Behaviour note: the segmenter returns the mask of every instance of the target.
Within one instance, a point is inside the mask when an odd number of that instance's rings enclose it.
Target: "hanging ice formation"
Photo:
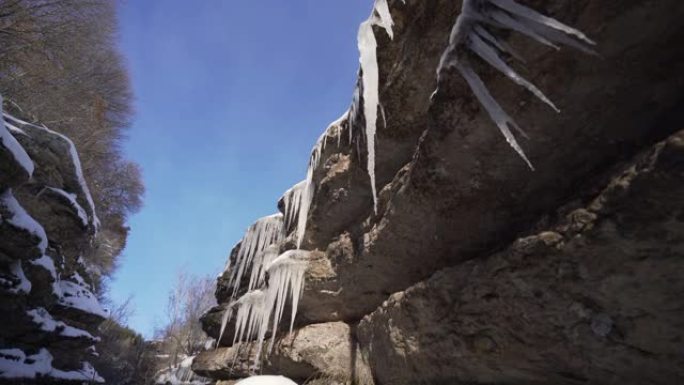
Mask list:
[[[460,72],[477,98],[513,149],[521,156],[531,169],[535,169],[518,143],[510,129],[512,127],[525,137],[525,133],[502,108],[492,96],[463,53],[466,48],[519,85],[527,89],[557,112],[558,108],[534,85],[522,77],[510,67],[501,56],[507,54],[521,61],[524,61],[505,41],[486,29],[486,25],[516,31],[558,50],[558,43],[570,46],[588,53],[595,53],[587,46],[596,44],[579,31],[541,14],[532,9],[517,3],[513,0],[465,0],[462,5],[462,9],[452,29],[449,40],[449,44],[442,55],[437,71],[438,83],[443,69],[453,66]]]
[[[233,287],[233,299],[239,288],[239,283],[249,267],[253,267],[252,261],[256,254],[263,251],[269,245],[280,242],[284,236],[283,225],[283,215],[279,213],[261,218],[249,227],[243,239],[235,259],[233,267],[229,279],[229,285]]]
[[[292,332],[298,307],[298,303],[303,291],[304,276],[308,263],[310,252],[302,250],[288,250],[269,263],[265,270],[269,273],[268,296],[268,302],[275,312],[273,318],[273,330],[275,331],[282,318],[284,308],[288,298],[291,300],[291,315],[289,331]],[[269,347],[269,352],[272,348],[275,340],[275,334],[274,332]]]
[[[312,150],[307,170],[307,176],[304,182],[304,186],[301,186],[301,196],[299,200],[299,206],[293,208],[297,213],[297,223],[296,227],[297,247],[299,249],[303,240],[306,228],[310,206],[314,196],[313,174],[319,163],[327,142],[329,131],[333,128],[337,127],[338,144],[342,130],[340,125],[349,115],[349,110],[347,110],[337,119],[330,124],[318,139]]]
[[[232,344],[238,344],[252,340],[256,340],[257,348],[255,366],[259,361],[266,333],[271,325],[272,337],[269,347],[269,352],[274,344],[277,327],[281,320],[285,306],[289,299],[291,306],[290,331],[292,331],[299,301],[303,290],[304,276],[309,255],[309,251],[297,250],[290,250],[263,264],[263,271],[270,276],[263,288],[251,290],[236,300],[230,303],[223,315],[220,334],[217,344],[222,338],[228,321],[235,312],[236,328]]]
[[[284,228],[286,232],[291,231],[296,224],[295,218],[297,218],[298,212],[301,205],[301,202],[304,191],[307,186],[307,181],[303,180],[289,189],[283,194],[284,212]]]
[[[377,197],[375,171],[375,141],[377,114],[379,103],[379,74],[377,58],[377,42],[373,30],[373,25],[381,26],[392,40],[393,38],[393,20],[386,0],[376,0],[371,16],[360,25],[358,33],[358,47],[360,55],[360,64],[362,73],[363,105],[367,151],[367,169],[370,179],[374,205],[374,209],[377,213]]]

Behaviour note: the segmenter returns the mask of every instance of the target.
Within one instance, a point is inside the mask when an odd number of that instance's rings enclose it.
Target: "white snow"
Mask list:
[[[467,57],[459,55],[459,47],[467,48],[500,72],[519,85],[524,87],[557,112],[560,110],[533,84],[519,75],[500,55],[506,53],[519,60],[524,61],[505,41],[486,29],[487,25],[502,29],[513,30],[526,35],[545,45],[558,49],[558,43],[576,48],[588,53],[595,53],[587,46],[596,44],[581,32],[535,11],[512,0],[465,0],[462,4],[462,10],[452,29],[449,40],[449,44],[442,55],[437,71],[438,85],[442,73],[446,68],[453,67],[460,72],[477,98],[513,149],[520,155],[530,168],[534,168],[511,131],[511,127],[525,137],[525,133],[501,107],[488,90],[483,82],[473,69]]]
[[[53,259],[47,255],[43,254],[40,258],[33,260],[29,261],[31,264],[45,268],[51,274],[52,278],[56,280],[57,278],[57,274]]]
[[[34,165],[31,159],[24,149],[12,135],[8,130],[3,119],[0,119],[0,144],[9,150],[16,162],[26,171],[29,176],[32,176],[34,169]],[[2,104],[3,100],[0,94],[0,112],[2,112]]]
[[[258,376],[254,376],[238,381],[235,385],[297,385],[295,382],[283,376],[273,375],[262,375]]]
[[[252,261],[254,257],[257,253],[262,251],[269,245],[280,242],[284,238],[283,217],[281,213],[271,215],[261,218],[251,225],[244,236],[236,257],[229,279],[229,285],[233,285],[233,296],[234,298],[239,287],[239,282],[246,272],[248,268],[253,268]]]
[[[22,229],[34,235],[40,239],[38,247],[43,254],[45,253],[48,243],[47,236],[42,226],[27,213],[14,197],[11,189],[8,189],[0,194],[0,203],[4,205],[13,215],[11,218],[4,217],[0,217],[0,219],[9,223],[14,226]]]
[[[358,47],[360,55],[360,65],[362,70],[363,106],[365,121],[365,129],[367,148],[367,169],[370,179],[375,211],[377,212],[377,196],[375,172],[375,141],[377,117],[379,102],[379,72],[377,58],[377,42],[372,26],[377,25],[383,28],[392,40],[394,36],[393,29],[393,21],[386,0],[376,0],[371,16],[360,25],[358,33]]]
[[[84,362],[81,370],[75,371],[63,371],[52,367],[53,356],[47,350],[43,348],[38,353],[28,356],[20,349],[4,349],[0,350],[0,378],[13,379],[23,379],[50,378],[62,380],[87,381],[91,382],[104,383],[104,380],[89,363]]]
[[[25,275],[20,260],[16,260],[11,263],[10,268],[11,273],[19,280],[19,284],[14,287],[10,288],[9,291],[15,293],[21,293],[28,294],[31,290],[32,285]]]
[[[78,182],[90,209],[92,214],[92,223],[96,230],[100,227],[100,222],[96,214],[94,202],[87,184],[83,175],[82,168],[76,147],[71,140],[67,137],[44,126],[40,126],[24,121],[6,113],[2,113],[4,117],[11,120],[16,123],[22,125],[27,125],[44,131],[51,135],[56,136],[65,142],[69,149],[71,159]]]
[[[32,318],[33,322],[39,326],[41,330],[48,332],[57,332],[58,335],[65,337],[78,338],[83,337],[95,342],[99,341],[100,339],[91,335],[89,332],[70,326],[61,321],[54,320],[47,310],[39,306],[38,308],[29,310],[26,313]]]
[[[59,296],[58,303],[63,306],[74,308],[92,314],[100,316],[104,318],[108,318],[108,313],[104,310],[95,296],[90,290],[76,283],[68,281],[59,281],[56,286],[60,292],[55,294]]]
[[[61,189],[53,187],[46,187],[43,189],[51,191],[65,198],[69,203],[76,213],[84,227],[88,225],[88,217],[86,211],[82,207],[76,200],[76,194],[67,192]]]

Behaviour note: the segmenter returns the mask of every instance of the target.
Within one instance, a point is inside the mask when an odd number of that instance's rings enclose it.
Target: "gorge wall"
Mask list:
[[[0,382],[21,384],[44,383],[54,384],[104,382],[89,362],[97,353],[94,345],[98,342],[97,327],[108,315],[99,303],[93,286],[96,282],[97,268],[88,261],[88,253],[99,224],[75,147],[68,138],[43,126],[32,124],[17,118],[21,112],[17,110],[11,115],[5,112],[0,120],[0,312],[3,316],[0,331]]]
[[[289,202],[302,185],[287,192],[279,205],[285,235],[276,245],[279,252],[299,248],[309,251],[303,291],[293,333],[278,329],[274,350],[260,357],[259,372],[283,374],[301,382],[325,384],[480,384],[528,383],[551,384],[670,384],[684,381],[682,281],[684,270],[684,126],[684,45],[684,3],[678,0],[646,1],[533,0],[520,2],[582,31],[597,42],[598,57],[567,48],[556,51],[515,33],[505,34],[507,42],[527,60],[524,73],[555,102],[562,112],[555,112],[484,64],[476,67],[492,94],[529,134],[520,144],[536,169],[532,171],[505,141],[457,71],[449,68],[441,72],[439,84],[435,73],[462,5],[458,0],[391,0],[387,2],[393,23],[393,39],[378,25],[373,26],[377,47],[380,110],[375,141],[375,176],[379,195],[376,211],[368,173],[361,79],[349,112],[325,130],[314,148],[309,178],[313,191],[303,235],[299,240]],[[204,328],[221,346],[197,355],[192,366],[197,374],[229,382],[250,375],[258,342],[234,345],[234,319],[221,335],[222,316],[246,290],[246,279],[231,280],[243,245],[238,242],[231,254],[226,272],[218,279],[217,306],[202,318]]]

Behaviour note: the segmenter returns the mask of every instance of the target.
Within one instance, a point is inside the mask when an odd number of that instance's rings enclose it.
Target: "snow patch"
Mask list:
[[[48,244],[48,240],[45,231],[41,225],[27,213],[14,197],[11,189],[8,189],[0,194],[0,203],[4,205],[12,214],[12,218],[2,217],[0,215],[0,219],[7,222],[16,227],[24,230],[34,235],[40,239],[38,247],[43,255],[45,252]]]
[[[108,314],[102,307],[93,293],[87,288],[71,281],[60,281],[55,286],[59,292],[55,294],[59,296],[58,303],[63,306],[77,309],[87,313],[97,315],[103,318],[107,318]]]
[[[100,341],[100,338],[92,336],[89,332],[70,326],[61,321],[54,320],[47,310],[39,306],[38,308],[30,310],[26,312],[32,319],[33,322],[39,326],[41,330],[48,332],[57,332],[57,334],[64,337],[77,338],[86,338],[94,342]]]
[[[21,125],[27,125],[44,131],[51,135],[58,137],[66,143],[69,149],[71,159],[78,182],[90,209],[92,214],[92,223],[95,229],[99,229],[100,225],[100,222],[96,214],[94,202],[87,184],[83,175],[81,163],[74,143],[67,137],[44,126],[39,126],[22,120],[3,112],[3,117]]]
[[[57,280],[57,274],[53,259],[47,255],[43,254],[40,258],[33,260],[29,261],[31,264],[42,267],[50,273],[53,279]]]
[[[38,353],[27,356],[21,349],[4,349],[0,350],[0,378],[13,379],[33,379],[46,377],[61,380],[85,381],[101,383],[104,383],[104,380],[87,361],[83,363],[82,369],[75,371],[63,371],[52,367],[53,356],[46,349],[42,348]]]
[[[297,385],[295,382],[283,376],[275,375],[262,375],[258,376],[254,376],[238,381],[235,385]]]
[[[26,172],[31,177],[34,170],[34,164],[29,156],[24,149],[12,135],[8,130],[3,119],[0,119],[0,144],[7,149],[15,160]],[[2,104],[3,100],[0,94],[0,112],[2,112]]]
[[[25,275],[20,261],[16,260],[11,263],[10,268],[10,272],[19,280],[18,284],[14,283],[11,288],[7,289],[11,292],[16,294],[21,293],[26,294],[30,293],[32,285]]]
[[[61,189],[53,187],[45,187],[44,189],[52,192],[64,198],[70,205],[73,208],[81,222],[85,228],[88,224],[88,217],[86,211],[82,207],[76,200],[76,194],[67,192]]]

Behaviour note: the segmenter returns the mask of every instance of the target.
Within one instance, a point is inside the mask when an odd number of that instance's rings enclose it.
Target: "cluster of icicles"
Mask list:
[[[314,192],[313,174],[318,166],[328,138],[334,128],[339,147],[343,121],[348,126],[350,146],[352,142],[352,130],[357,116],[362,110],[365,123],[365,140],[367,148],[367,168],[373,195],[374,208],[377,212],[377,194],[375,176],[375,138],[378,109],[385,121],[385,115],[379,97],[379,72],[377,60],[377,43],[373,26],[379,26],[393,40],[393,21],[387,0],[376,0],[370,18],[361,24],[358,33],[358,47],[360,54],[361,79],[356,88],[350,109],[328,127],[319,138],[312,151],[305,180],[292,187],[283,196],[284,214],[276,214],[259,219],[248,230],[241,242],[230,271],[229,284],[233,289],[231,300],[223,316],[219,342],[229,320],[235,315],[236,327],[233,343],[237,344],[252,340],[257,340],[257,364],[267,331],[272,329],[272,337],[268,347],[269,352],[273,347],[277,328],[281,320],[286,303],[291,302],[290,332],[294,324],[299,299],[302,293],[309,252],[301,249]],[[595,44],[579,31],[541,14],[512,0],[463,0],[461,12],[452,29],[448,45],[441,58],[437,72],[438,85],[443,71],[451,67],[457,69],[513,149],[533,168],[511,131],[511,126],[524,136],[523,132],[499,105],[473,69],[467,52],[473,53],[518,84],[524,87],[555,110],[560,111],[537,87],[523,78],[506,63],[505,55],[524,61],[496,32],[500,30],[514,30],[558,50],[559,43],[590,53],[594,52],[587,46]],[[297,249],[278,254],[283,242],[288,233],[295,233]],[[247,293],[237,298],[242,279],[249,274]]]

